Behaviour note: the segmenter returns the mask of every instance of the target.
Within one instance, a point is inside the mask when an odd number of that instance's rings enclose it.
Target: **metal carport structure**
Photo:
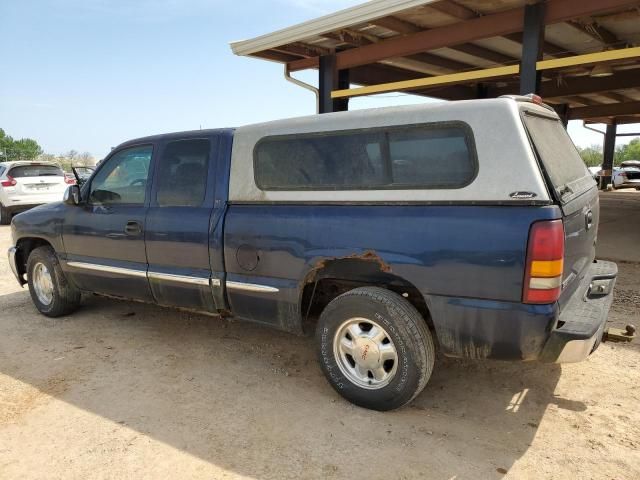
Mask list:
[[[231,43],[234,54],[284,63],[287,77],[294,72],[307,69],[319,70],[318,111],[322,113],[348,109],[348,98],[392,91],[401,91],[447,100],[495,97],[506,94],[538,94],[554,107],[563,119],[606,124],[604,169],[611,171],[617,124],[640,123],[640,46],[640,2],[627,0],[373,0],[366,3],[249,40]]]

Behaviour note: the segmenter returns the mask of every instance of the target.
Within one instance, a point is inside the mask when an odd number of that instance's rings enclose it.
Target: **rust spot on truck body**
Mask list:
[[[380,271],[386,273],[391,273],[392,269],[390,265],[383,260],[374,250],[367,250],[361,253],[355,253],[350,255],[339,257],[328,257],[321,259],[314,264],[309,274],[316,274],[314,273],[326,267],[333,262],[343,260],[359,260],[376,263]]]

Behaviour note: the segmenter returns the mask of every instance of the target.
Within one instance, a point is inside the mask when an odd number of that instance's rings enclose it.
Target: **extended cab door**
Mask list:
[[[212,285],[209,251],[210,226],[214,204],[217,143],[217,137],[205,137],[169,139],[162,144],[156,165],[145,237],[147,256],[149,263],[149,282],[156,301],[161,304],[212,312],[216,311]]]
[[[153,145],[143,144],[119,149],[111,154],[101,165],[89,184],[83,190],[83,200],[80,205],[66,207],[63,229],[63,241],[65,249],[64,267],[71,278],[81,289],[106,294],[148,301],[153,300],[146,276],[147,264],[144,240],[145,223],[150,188],[151,168]]]

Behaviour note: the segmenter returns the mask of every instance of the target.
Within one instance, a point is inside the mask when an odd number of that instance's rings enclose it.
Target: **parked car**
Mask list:
[[[629,160],[621,163],[619,168],[614,170],[615,182],[614,184],[616,188],[627,187],[635,187],[636,189],[640,189],[640,161],[636,160]]]
[[[474,359],[531,360],[570,362],[585,360],[601,343],[617,274],[616,264],[594,259],[599,216],[598,190],[555,112],[527,96],[335,113],[227,129],[175,133],[131,140],[115,148],[82,187],[70,186],[63,203],[50,204],[16,216],[12,222],[14,246],[9,251],[10,263],[21,286],[27,283],[34,305],[43,314],[55,318],[77,310],[83,291],[235,317],[299,334],[314,330],[319,363],[330,384],[346,399],[368,408],[387,411],[410,402],[425,386],[434,368],[436,344],[444,355]]]
[[[70,185],[73,184],[77,184],[77,181],[74,174],[72,173],[64,172],[66,183]]]
[[[61,201],[67,186],[75,182],[67,178],[61,168],[56,164],[44,162],[35,162],[18,161],[0,163],[0,224],[6,225],[10,223],[12,215],[26,210],[35,206],[51,202],[57,202]]]

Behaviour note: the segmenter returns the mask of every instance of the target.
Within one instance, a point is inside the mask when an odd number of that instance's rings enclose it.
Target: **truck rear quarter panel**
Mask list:
[[[502,358],[533,358],[541,348],[555,314],[552,307],[529,306],[520,304],[529,226],[535,221],[560,217],[557,207],[441,205],[309,205],[230,205],[225,224],[225,263],[229,280],[273,287],[274,292],[228,292],[232,310],[239,316],[290,331],[299,331],[303,313],[300,309],[301,292],[310,273],[330,260],[361,258],[376,262],[380,270],[406,281],[417,288],[424,297],[443,351],[451,355]],[[255,252],[255,265],[245,263],[246,252]],[[510,322],[514,316],[532,319],[530,323]],[[521,338],[521,347],[514,347],[514,338]],[[501,341],[506,349],[500,350]]]

